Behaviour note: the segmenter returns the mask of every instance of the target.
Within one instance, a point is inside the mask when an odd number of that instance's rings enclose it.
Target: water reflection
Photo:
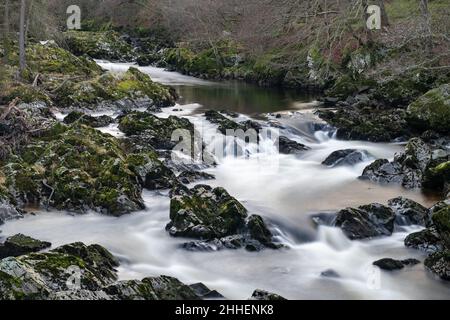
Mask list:
[[[253,116],[256,114],[298,109],[298,102],[310,102],[316,98],[313,94],[292,90],[277,88],[264,88],[251,84],[234,81],[223,83],[204,86],[176,86],[177,91],[181,97],[180,104],[200,103],[203,107],[198,111],[202,112],[208,109],[225,110],[232,111]]]

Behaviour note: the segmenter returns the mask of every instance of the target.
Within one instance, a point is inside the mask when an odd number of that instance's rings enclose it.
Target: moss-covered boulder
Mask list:
[[[119,282],[104,289],[105,292],[121,300],[200,300],[199,298],[192,288],[184,284],[175,278],[166,276],[162,276],[158,277],[146,278],[141,281],[132,280]]]
[[[430,129],[447,135],[450,131],[450,84],[446,84],[429,91],[411,104],[408,108],[408,112],[411,117],[411,124],[424,130]]]
[[[260,216],[249,216],[246,208],[234,198],[223,188],[212,188],[205,185],[199,185],[190,190],[183,186],[179,186],[172,191],[170,214],[171,221],[166,228],[171,236],[200,239],[200,241],[186,244],[184,248],[193,249],[217,250],[224,248],[245,248],[250,251],[256,251],[266,247],[275,248],[279,247],[273,243],[273,236]]]
[[[0,244],[0,259],[12,256],[15,257],[31,253],[40,251],[50,247],[51,243],[45,241],[41,241],[21,234],[18,234],[11,237],[7,238],[3,244]]]
[[[64,33],[66,44],[71,52],[78,56],[86,55],[95,59],[101,59],[117,61],[133,61],[135,58],[135,54],[133,48],[117,33],[113,31],[98,32],[80,31],[69,31]]]
[[[449,194],[450,190],[450,161],[447,161],[440,163],[435,166],[430,166],[426,172],[424,178],[423,182],[423,186],[428,189],[440,191],[444,196]],[[449,158],[447,155],[447,159]]]
[[[362,108],[352,107],[340,108],[335,112],[328,110],[321,110],[317,112],[319,116],[333,126],[337,128],[336,134],[339,139],[350,140],[360,140],[376,142],[389,142],[398,138],[408,137],[412,135],[411,130],[408,125],[406,111],[402,109],[381,109],[371,106],[367,106]]]
[[[167,118],[159,118],[152,114],[147,112],[131,112],[120,119],[119,124],[119,129],[124,132],[127,136],[131,138],[135,137],[134,142],[138,144],[147,144],[156,149],[171,150],[177,145],[178,141],[172,141],[172,136],[175,130],[186,130],[193,139],[194,135],[194,126],[188,119],[171,116]]]
[[[70,76],[78,76],[83,77],[99,75],[103,72],[101,67],[95,63],[95,62],[84,57],[78,57],[51,41],[44,44],[38,42],[27,47],[27,51],[26,51],[28,67],[35,73],[41,73],[44,77],[49,75]]]
[[[343,74],[335,80],[334,84],[330,89],[326,90],[326,95],[332,97],[336,97],[344,100],[348,97],[353,95],[365,88],[374,86],[377,84],[373,80],[367,79],[361,76],[354,76],[346,74]]]
[[[428,253],[432,253],[443,250],[444,246],[443,240],[441,239],[439,234],[437,231],[435,225],[421,231],[409,234],[404,240],[405,246],[423,251]]]
[[[86,245],[82,243],[72,243],[44,253],[34,253],[18,257],[7,258],[0,261],[0,299],[7,300],[198,300],[202,298],[190,287],[184,284],[175,278],[165,276],[151,277],[140,280],[117,281],[117,273],[116,269],[119,265],[118,260],[108,251],[99,245]]]
[[[153,152],[143,152],[138,154],[130,154],[127,158],[127,165],[137,176],[138,180],[142,187],[151,190],[169,189],[176,185],[178,181],[174,173],[159,160],[157,154]]]
[[[438,277],[443,280],[450,281],[450,250],[443,250],[445,251],[440,251],[432,254],[426,259],[424,263],[426,268],[431,272]]]
[[[48,299],[53,292],[69,290],[73,289],[71,285],[78,286],[82,289],[93,291],[99,290],[103,287],[111,284],[118,279],[114,268],[118,266],[117,260],[103,247],[96,245],[87,246],[81,243],[73,243],[45,253],[34,253],[24,256],[7,258],[0,261],[0,298],[8,300],[34,300]]]
[[[64,123],[67,124],[71,124],[76,122],[78,123],[87,125],[92,127],[95,128],[105,127],[114,122],[114,119],[106,115],[104,115],[96,117],[77,111],[73,111],[67,115],[64,119]]]
[[[394,76],[387,77],[375,86],[375,90],[371,95],[372,99],[375,99],[388,107],[406,107],[426,92],[450,81],[448,72],[443,72],[439,70],[424,69],[420,70],[414,69]]]
[[[56,124],[42,136],[35,139],[24,148],[20,155],[10,157],[3,169],[5,176],[5,184],[10,194],[16,198],[18,202],[24,205],[28,204],[49,205],[61,210],[65,209],[80,212],[92,209],[111,215],[119,215],[142,209],[141,187],[137,181],[137,175],[130,168],[127,162],[127,157],[121,148],[117,139],[84,125],[75,125],[68,127],[61,124]]]
[[[125,74],[118,74],[106,73],[89,80],[81,81],[68,81],[62,84],[55,92],[55,100],[58,105],[63,108],[85,108],[89,109],[104,108],[112,108],[127,109],[139,107],[149,107],[153,105],[161,107],[166,107],[174,104],[177,97],[173,90],[165,86],[153,82],[149,76],[141,72],[135,68],[130,68]]]
[[[446,207],[436,212],[432,215],[432,220],[441,239],[443,240],[446,247],[450,249],[450,205],[447,205]]]

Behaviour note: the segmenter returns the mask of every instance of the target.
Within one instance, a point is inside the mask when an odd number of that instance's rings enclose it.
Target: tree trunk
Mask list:
[[[28,38],[28,34],[30,25],[30,19],[33,9],[34,0],[30,0],[28,7],[28,12],[26,14],[25,32],[25,42],[26,42]]]
[[[431,24],[431,20],[429,11],[428,6],[428,0],[420,0],[420,9],[422,17],[422,29],[425,47],[430,51],[432,47],[432,39]]]
[[[381,14],[381,18],[382,28],[385,27],[389,26],[389,21],[387,13],[385,7],[384,0],[378,0],[378,4],[380,8]]]
[[[19,39],[19,61],[20,73],[22,74],[26,67],[25,46],[25,22],[26,4],[26,0],[21,0],[20,15]]]
[[[9,0],[5,0],[4,15],[4,35],[3,39],[4,43],[4,63],[6,64],[8,63],[9,49]]]

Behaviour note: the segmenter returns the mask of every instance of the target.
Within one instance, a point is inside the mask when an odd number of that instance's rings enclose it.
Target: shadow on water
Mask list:
[[[175,86],[180,98],[179,104],[200,103],[203,107],[198,110],[202,112],[208,109],[225,110],[232,111],[248,115],[253,116],[258,114],[297,109],[296,104],[314,100],[318,96],[313,94],[290,89],[274,88],[265,88],[250,84],[238,81],[228,82],[202,86]]]

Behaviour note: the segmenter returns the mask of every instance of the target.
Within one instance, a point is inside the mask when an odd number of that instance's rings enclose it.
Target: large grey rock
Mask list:
[[[346,236],[352,240],[391,235],[394,229],[395,213],[388,207],[378,204],[370,204],[362,206],[358,208],[349,208],[339,211],[334,222],[334,225],[340,227]]]
[[[410,140],[405,148],[405,153],[397,154],[392,162],[385,159],[379,159],[364,169],[361,179],[384,184],[399,184],[407,188],[421,188],[424,175],[432,159],[432,151],[428,145],[425,142],[418,138],[414,138]]]

